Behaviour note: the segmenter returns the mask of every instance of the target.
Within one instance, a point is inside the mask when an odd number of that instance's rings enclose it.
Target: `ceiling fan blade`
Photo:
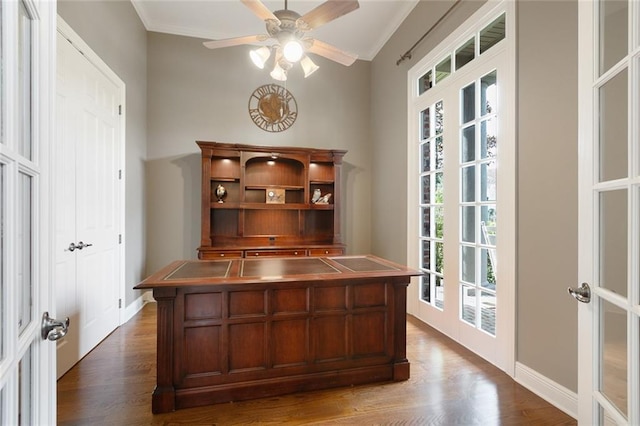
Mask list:
[[[253,12],[257,16],[262,20],[266,21],[267,20],[274,20],[280,23],[277,17],[259,0],[241,0],[241,2]]]
[[[269,37],[265,35],[251,35],[249,36],[245,36],[226,39],[213,40],[204,42],[203,45],[209,49],[213,49],[234,46],[246,44],[251,44],[257,42],[265,41]]]
[[[346,66],[350,66],[354,63],[358,56],[342,50],[338,48],[327,43],[323,42],[319,40],[311,40],[310,42],[311,44],[307,50],[312,53],[322,56],[326,58],[334,61]]]
[[[314,29],[329,22],[338,18],[359,8],[359,4],[357,0],[328,0],[307,13],[300,18],[310,29]]]

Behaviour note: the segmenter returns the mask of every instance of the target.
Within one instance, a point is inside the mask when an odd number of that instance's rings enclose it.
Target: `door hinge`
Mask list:
[[[121,180],[122,178],[122,169],[119,169],[118,172],[118,179]]]
[[[118,244],[122,244],[122,234],[119,234],[118,237]]]
[[[118,302],[118,308],[121,309],[122,307],[122,299],[119,299]]]
[[[118,115],[122,115],[122,105],[119,105],[118,108]]]

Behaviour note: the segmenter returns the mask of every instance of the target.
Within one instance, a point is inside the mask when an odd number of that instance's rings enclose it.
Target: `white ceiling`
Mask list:
[[[146,29],[151,31],[209,39],[220,39],[259,34],[266,34],[265,24],[238,0],[131,0]],[[359,0],[360,5],[358,9],[306,34],[333,45],[339,48],[358,55],[359,59],[372,60],[415,6],[419,0]],[[288,0],[288,8],[302,15],[324,2],[312,0]],[[284,9],[284,1],[262,0],[271,11]]]

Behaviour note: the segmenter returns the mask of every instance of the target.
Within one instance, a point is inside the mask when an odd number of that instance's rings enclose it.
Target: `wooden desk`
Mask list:
[[[401,381],[409,378],[409,363],[406,357],[406,289],[411,277],[420,273],[374,256],[344,256],[323,258],[278,258],[199,261],[176,261],[141,282],[135,289],[151,289],[158,304],[157,351],[157,384],[152,397],[152,412],[157,413],[188,407],[278,395],[295,392],[379,381]]]

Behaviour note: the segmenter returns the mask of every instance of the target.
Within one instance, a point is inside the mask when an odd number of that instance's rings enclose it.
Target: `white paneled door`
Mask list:
[[[42,425],[55,423],[55,342],[49,341],[64,334],[65,327],[62,323],[42,331],[44,312],[53,310],[50,254],[51,246],[50,217],[51,195],[51,150],[53,143],[53,107],[55,48],[55,3],[49,1],[29,0],[7,1],[0,2],[0,247],[0,425]]]
[[[569,290],[579,301],[579,345],[578,422],[587,425],[640,425],[640,3],[635,0],[600,0],[579,2],[579,105],[579,198],[580,202],[579,225],[579,282]]]
[[[57,149],[55,153],[56,172],[55,243],[55,278],[57,298],[57,315],[70,318],[73,325],[67,336],[58,343],[58,376],[62,375],[120,324],[119,307],[122,289],[121,270],[121,196],[122,110],[123,90],[121,81],[100,64],[95,64],[77,36],[63,23],[59,23],[57,55]]]

